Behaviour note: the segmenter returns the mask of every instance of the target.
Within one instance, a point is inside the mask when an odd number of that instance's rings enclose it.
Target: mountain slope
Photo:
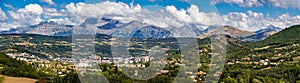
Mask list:
[[[171,36],[176,37],[196,37],[201,35],[204,34],[203,28],[205,28],[208,26],[196,24],[186,24],[188,25],[184,25],[183,27],[173,27],[170,29],[171,35]]]
[[[5,54],[4,53],[0,53],[0,65],[4,68],[1,70],[1,74],[9,76],[20,77],[26,77],[38,79],[41,77],[41,73],[38,73],[30,64],[29,66],[26,62],[15,60],[17,59],[13,59],[9,57]]]
[[[300,25],[294,25],[296,26],[292,26],[283,30],[282,31],[275,34],[269,37],[264,40],[254,43],[259,46],[272,45],[286,45],[290,44],[299,43],[300,41]]]
[[[32,30],[25,32],[28,34],[33,34],[48,35],[54,35],[58,33],[60,33],[68,32],[72,30],[72,27],[71,26],[61,25],[51,21],[52,22],[41,22],[40,24],[33,26],[32,25],[33,29]],[[64,33],[66,34],[68,33]]]
[[[133,34],[133,38],[165,38],[169,37],[170,33],[170,32],[161,28],[154,26],[146,26],[144,27],[139,30],[138,30]]]
[[[279,32],[284,29],[277,27],[274,26],[274,25],[270,25],[268,26],[264,29],[263,29],[253,32],[257,34],[266,32],[273,31]]]
[[[251,35],[241,39],[243,41],[254,41],[252,42],[263,40],[268,37],[276,33],[281,31],[282,29],[283,28],[276,27],[272,25],[268,25],[270,26],[267,26],[267,28],[259,30],[254,32],[256,34]]]
[[[276,31],[266,31],[264,32],[263,32],[255,34],[245,37],[240,40],[245,41],[252,41],[253,42],[263,40],[268,37],[278,32]]]
[[[71,33],[73,26],[71,25],[66,25],[58,24],[52,21],[48,22],[42,22],[36,25],[29,26],[19,27],[15,29],[11,29],[10,31],[3,32],[0,34],[37,34],[41,35],[56,36],[56,35],[63,36],[69,35],[73,34]]]
[[[232,37],[236,38],[245,37],[253,34],[252,32],[241,30],[230,26],[226,26],[220,27],[214,26],[216,27],[210,27],[203,31],[206,33],[200,36],[199,37],[199,38],[203,38],[208,37],[212,34],[217,32],[221,30],[224,30],[224,33],[222,34],[229,35]]]

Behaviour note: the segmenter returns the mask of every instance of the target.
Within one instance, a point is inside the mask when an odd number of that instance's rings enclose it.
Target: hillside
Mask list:
[[[272,56],[277,53],[274,52],[280,50],[284,50],[279,52],[284,53],[286,53],[288,49],[294,50],[295,50],[295,47],[297,47],[300,41],[300,25],[296,25],[287,28],[269,37],[264,40],[255,42],[249,42],[244,44],[243,48],[230,49],[229,51],[233,51],[228,54],[229,56],[227,57],[234,58],[241,58],[248,55],[253,54],[260,54],[268,55],[268,57],[264,56],[264,58],[267,58]]]
[[[0,66],[4,68],[0,69],[0,73],[3,75],[17,77],[26,77],[38,79],[41,78],[43,73],[41,73],[37,72],[37,71],[32,65],[28,65],[26,62],[17,60],[15,59],[9,58],[6,54],[2,53],[0,53]]]
[[[292,26],[283,30],[282,31],[275,34],[265,39],[265,40],[253,43],[251,44],[254,44],[256,46],[263,46],[270,45],[274,46],[275,44],[275,46],[288,45],[296,43],[299,43],[300,41],[300,25],[294,25],[296,26]]]
[[[230,26],[224,26],[222,27],[210,27],[204,31],[205,33],[197,38],[204,38],[208,37],[214,33],[218,32],[216,31],[224,30],[224,33],[222,34],[230,35],[232,37],[237,38],[249,36],[255,33],[252,32],[241,30],[237,28]]]
[[[221,77],[222,81],[226,82],[235,83],[242,83],[246,82],[246,83],[250,82],[250,83],[254,82],[269,83],[283,82],[292,83],[300,82],[300,74],[299,70],[300,60],[300,47],[299,42],[300,34],[298,33],[300,30],[300,25],[296,25],[285,29],[284,30],[273,35],[269,37],[262,41],[246,43],[241,47],[232,49],[228,49],[227,58],[227,63]]]

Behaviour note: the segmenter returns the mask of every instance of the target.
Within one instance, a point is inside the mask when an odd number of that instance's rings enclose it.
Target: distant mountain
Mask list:
[[[221,30],[225,30],[223,34],[239,39],[243,41],[257,41],[262,40],[282,30],[283,29],[271,25],[263,29],[253,32],[246,31],[230,26],[225,26],[221,27],[217,26],[210,26],[198,24],[187,24],[181,27],[175,27],[177,26],[163,28],[153,25],[151,25],[137,21],[133,21],[126,23],[121,22],[121,21],[108,18],[103,18],[99,19],[95,18],[88,18],[81,24],[78,27],[86,28],[88,25],[92,25],[97,28],[96,31],[99,34],[112,35],[126,37],[148,37],[152,38],[163,37],[193,37],[204,38],[208,37],[212,34],[217,32]],[[51,36],[68,36],[72,35],[73,30],[74,26],[70,25],[65,25],[56,23],[52,21],[48,22],[42,22],[36,25],[25,27],[12,28],[12,29],[8,31],[4,31],[0,32],[0,34],[35,34]],[[134,32],[134,31],[138,31],[139,32]]]
[[[131,22],[123,24],[123,25],[118,26],[118,30],[116,30],[109,35],[113,35],[113,37],[129,37],[127,38],[133,37],[134,34],[137,34],[135,32],[142,28],[146,26],[150,26],[149,25],[141,22],[135,21],[131,21]]]
[[[213,34],[219,32],[217,31],[222,31],[222,30],[225,32],[220,32],[219,34],[221,33],[227,35],[228,35],[235,38],[239,38],[248,36],[254,34],[253,32],[252,32],[241,30],[231,26],[209,26],[205,31],[204,29],[204,34],[199,36],[199,38],[204,38],[208,37]]]
[[[69,35],[73,34],[69,31],[71,31],[73,26],[71,25],[66,25],[58,24],[52,21],[48,22],[42,22],[36,25],[15,28],[10,30],[10,31],[3,32],[0,34],[35,34],[44,35],[55,36],[57,35],[62,36]]]
[[[73,34],[69,32],[71,31],[73,26],[70,26],[59,24],[56,23],[51,21],[52,22],[42,22],[37,25],[31,26],[32,29],[28,31],[24,32],[28,34],[32,34],[47,35],[53,36],[58,35],[68,35]]]
[[[7,31],[1,31],[0,34],[37,34],[41,35],[56,36],[68,36],[72,35],[72,31],[74,26],[72,25],[65,25],[56,23],[52,21],[48,22],[42,22],[36,25],[29,26],[25,27],[12,28],[11,30]],[[115,28],[122,24],[122,23],[116,20],[114,20],[107,18],[102,18],[102,19],[98,21],[98,19],[94,18],[87,18],[83,23],[78,26],[81,27],[85,27],[88,25],[94,25],[98,26],[98,31],[96,31],[100,34],[111,34],[114,30],[115,32]]]
[[[133,34],[133,38],[165,38],[169,37],[170,33],[170,32],[166,30],[156,26],[146,26],[144,27],[139,30],[138,30]]]
[[[97,28],[98,28],[98,29],[97,33],[100,34],[105,34],[110,35],[118,29],[123,28],[119,26],[121,26],[125,24],[125,23],[120,22],[119,20],[115,20],[108,18],[102,18],[99,22],[99,24]]]
[[[85,27],[88,25],[93,25],[98,24],[98,19],[96,18],[87,18],[83,23],[78,26]]]
[[[272,25],[268,25],[270,26],[267,26],[267,28],[259,30],[254,32],[255,34],[249,36],[241,39],[243,41],[258,41],[263,40],[268,37],[282,30],[282,28],[276,27]]]
[[[80,25],[78,26],[82,27],[86,27],[88,25],[97,25],[98,27],[96,28],[101,29],[113,29],[122,24],[124,23],[122,23],[118,20],[114,20],[109,18],[101,18],[101,20],[99,20],[96,18],[88,18]]]
[[[207,27],[208,26],[196,24],[187,24],[182,27],[173,27],[170,29],[171,35],[171,36],[176,37],[196,37],[201,35],[204,34],[203,29]]]
[[[268,26],[264,29],[259,30],[254,32],[254,33],[259,34],[261,33],[273,31],[278,32],[284,29],[277,27],[273,26],[275,25],[270,25]]]
[[[203,31],[206,33],[207,33],[218,28],[219,27],[221,26],[208,26],[210,27],[206,27],[208,28]]]
[[[17,29],[15,28],[10,28],[10,30],[0,31],[0,34],[11,34],[12,32],[16,32]]]
[[[101,23],[106,23],[104,25],[98,26],[98,29],[112,29],[116,28],[120,25],[124,23],[119,22],[121,21],[111,19],[103,18],[102,19]]]
[[[255,34],[245,37],[240,40],[245,41],[252,41],[253,42],[263,40],[268,37],[278,32],[276,31],[266,31],[264,32],[263,32]]]

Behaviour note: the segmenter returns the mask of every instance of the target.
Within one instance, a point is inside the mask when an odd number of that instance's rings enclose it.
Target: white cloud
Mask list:
[[[22,13],[30,13],[39,15],[43,13],[43,8],[38,4],[28,4],[30,5],[26,5],[25,8],[17,10],[17,12]]]
[[[1,7],[0,10],[0,21],[4,21],[8,19],[8,18],[5,13],[6,12],[2,11]]]
[[[63,10],[59,10],[59,11],[54,8],[44,8],[44,11],[43,16],[46,18],[58,17],[62,17],[67,16],[68,12],[65,11],[67,10],[61,9]]]
[[[211,25],[215,25],[220,24],[221,20],[221,16],[220,16],[215,12],[203,12],[199,11],[199,10],[198,6],[194,5],[191,5],[187,10],[183,10],[183,9],[178,10],[173,6],[167,6],[166,9],[170,14],[171,12],[172,17],[168,17],[173,19],[170,19],[175,21],[174,23],[178,22],[179,24],[176,25],[172,23],[169,23],[169,25],[175,25],[175,27],[179,27],[184,25],[187,24],[194,23],[198,24]],[[171,22],[169,21],[163,21],[166,22]]]
[[[72,21],[77,24],[83,23],[82,22],[87,18],[93,17],[94,18],[100,18],[104,15],[106,17],[108,17],[123,21],[124,22],[128,22],[133,20],[137,20],[149,23],[149,24],[153,24],[157,25],[166,26],[166,24],[164,23],[160,23],[162,22],[157,20],[160,20],[156,18],[162,17],[162,18],[167,15],[166,12],[156,13],[158,12],[151,12],[145,9],[141,9],[143,8],[139,5],[135,5],[135,6],[126,4],[121,2],[103,2],[101,3],[92,4],[78,3],[77,4],[71,3],[67,5],[66,6],[66,11],[70,13],[70,16],[68,17],[72,17]],[[168,17],[164,17],[166,18],[168,18]],[[161,14],[164,13],[166,14]]]
[[[198,6],[194,5],[191,5],[190,8],[187,9],[190,17],[191,17],[191,21],[190,23],[194,22],[207,25],[215,25],[220,23],[221,19],[221,17],[215,12],[210,12],[208,13],[204,12],[200,12]]]
[[[28,25],[33,24],[37,24],[41,22],[42,21],[41,16],[42,12],[43,14],[43,9],[40,5],[36,4],[28,4],[30,5],[26,5],[25,8],[18,9],[15,13],[15,11],[8,11],[9,15],[13,18],[11,19],[14,19],[14,22],[17,22],[22,25],[22,24],[26,24]]]
[[[300,0],[267,0],[267,3],[269,3],[276,7],[286,8],[293,7],[291,8],[296,8],[300,9]]]
[[[211,4],[212,2],[212,4],[225,3],[233,4],[237,4],[243,7],[248,7],[259,6],[263,6],[262,2],[261,2],[258,0],[212,0]]]
[[[50,5],[55,5],[55,3],[51,0],[39,0],[42,2],[48,3]]]
[[[243,7],[248,7],[259,6],[263,6],[263,4],[269,4],[275,7],[286,8],[296,8],[300,9],[300,0],[212,0],[212,4],[225,3],[233,4],[237,4]]]
[[[11,29],[9,28],[13,28],[13,25],[8,23],[2,22],[0,22],[0,28],[1,26],[0,31],[7,31]]]
[[[15,9],[12,5],[8,4],[4,4],[5,7],[9,8],[14,10]]]
[[[141,9],[142,9],[140,5],[134,6],[130,6],[124,3],[118,2],[119,3],[113,2],[105,2],[101,3],[91,4],[80,3],[76,3],[78,4],[71,3],[67,5],[66,6],[67,11],[71,13],[70,14],[77,17],[77,20],[81,20],[82,21],[83,19],[91,17],[98,18],[102,17],[104,14],[113,16],[128,17],[128,15],[132,14],[136,14],[136,13],[141,11]]]
[[[285,28],[289,26],[300,24],[300,17],[299,15],[295,16],[290,16],[288,13],[280,15],[281,16],[274,17],[272,18],[264,16],[262,13],[253,12],[251,11],[246,12],[248,13],[234,12],[222,16],[223,18],[223,25],[228,25],[236,27],[243,30],[253,31],[264,28],[269,25],[274,25],[283,28]]]
[[[50,19],[47,21],[52,21],[58,23],[59,24],[72,25],[76,25],[76,24],[72,22],[69,18],[59,18],[57,19]]]
[[[187,13],[187,11],[183,9],[177,10],[178,9],[174,6],[168,6],[167,5],[166,10],[170,13],[175,17],[176,17],[177,20],[181,22],[191,22],[191,18],[190,17]]]

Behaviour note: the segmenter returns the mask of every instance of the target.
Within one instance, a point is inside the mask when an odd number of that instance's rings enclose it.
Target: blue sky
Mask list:
[[[219,25],[229,25],[245,30],[255,30],[263,28],[268,25],[274,25],[282,28],[300,23],[300,12],[298,12],[300,9],[300,0],[108,0],[118,3],[119,7],[113,6],[118,10],[112,10],[111,15],[122,16],[126,14],[151,14],[149,13],[142,13],[139,9],[144,9],[150,6],[150,10],[154,10],[159,9],[155,7],[151,8],[153,6],[160,6],[160,8],[165,9],[170,15],[166,14],[166,17],[170,16],[180,23],[187,23],[196,21],[200,23],[199,19],[194,19],[202,16],[206,17],[207,25],[214,25],[214,17],[219,17],[222,19],[222,23]],[[96,14],[93,16],[97,16],[97,10],[93,11],[93,9],[88,7],[97,7],[97,5],[86,5],[93,3],[106,0],[0,0],[0,5],[1,9],[0,14],[0,28],[6,27],[6,29],[25,25],[32,25],[44,21],[55,21],[63,23],[74,24],[79,24],[83,17],[91,16],[93,15],[83,15],[86,14]],[[179,24],[177,23],[165,23],[160,24],[153,22],[151,16],[147,18],[148,15],[144,15],[142,19],[150,23],[164,26],[168,25]],[[89,9],[83,12],[79,12],[80,7]],[[134,7],[130,7],[133,2]],[[214,12],[218,15],[216,15],[210,12]],[[80,16],[82,18],[73,18]],[[83,4],[78,4],[83,1]],[[193,7],[194,4],[198,7]],[[28,6],[28,9],[24,8]],[[119,15],[119,11],[122,11]],[[127,17],[122,19],[128,19]],[[141,18],[139,17],[133,17],[136,18]],[[36,8],[40,10],[36,10]],[[151,20],[147,20],[148,18]],[[167,20],[164,21],[168,22]]]

